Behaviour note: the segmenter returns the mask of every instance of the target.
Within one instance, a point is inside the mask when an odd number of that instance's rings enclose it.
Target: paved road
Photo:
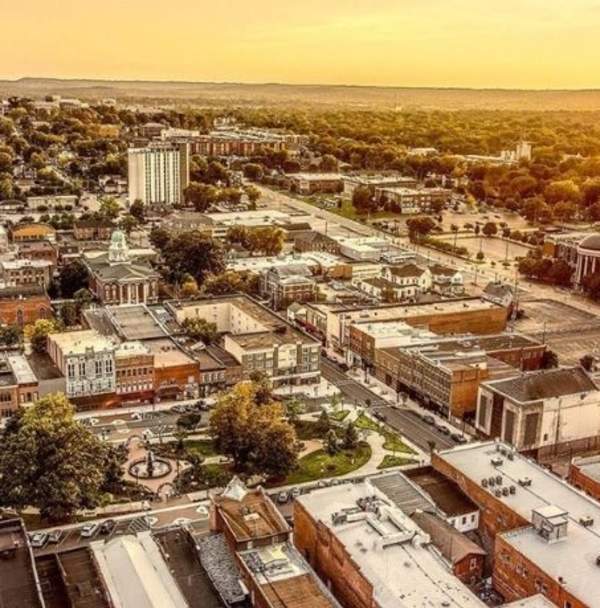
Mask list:
[[[427,452],[429,451],[429,442],[433,440],[436,448],[441,449],[449,448],[457,445],[450,437],[441,433],[434,427],[425,423],[415,412],[405,409],[399,409],[387,406],[374,408],[376,411],[380,411],[385,415],[387,424]]]
[[[376,394],[349,376],[344,372],[334,363],[323,358],[321,359],[321,371],[323,376],[330,382],[339,388],[342,394],[357,405],[363,407],[367,407],[367,399],[371,406],[385,406],[389,404],[380,396]]]
[[[438,448],[447,448],[457,445],[451,438],[441,433],[434,427],[425,423],[417,414],[409,410],[391,407],[387,401],[343,372],[335,363],[322,358],[321,365],[321,370],[324,377],[330,382],[339,388],[343,395],[359,406],[367,407],[366,402],[370,400],[371,411],[380,411],[386,416],[386,420],[389,425],[426,452],[429,450],[429,442],[433,440]]]

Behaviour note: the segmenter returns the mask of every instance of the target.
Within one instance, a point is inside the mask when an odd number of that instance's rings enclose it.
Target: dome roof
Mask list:
[[[581,241],[578,248],[590,250],[600,251],[600,234],[594,234],[589,236],[588,236]]]

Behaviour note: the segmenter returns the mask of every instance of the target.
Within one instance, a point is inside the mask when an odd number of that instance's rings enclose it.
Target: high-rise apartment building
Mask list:
[[[189,182],[189,150],[187,144],[177,144],[175,145],[154,145],[144,148],[131,148],[128,152],[128,194],[130,203],[139,200],[148,205],[175,205],[183,202],[183,193]]]

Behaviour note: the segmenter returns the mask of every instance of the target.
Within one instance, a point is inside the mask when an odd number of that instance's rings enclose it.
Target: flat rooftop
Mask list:
[[[30,551],[25,528],[20,518],[0,521],[0,554],[7,556],[0,559],[0,607],[5,608],[44,608],[39,588],[32,555]]]
[[[88,348],[96,352],[115,349],[115,342],[93,330],[82,330],[80,331],[73,331],[51,334],[48,338],[57,345],[64,355],[71,355],[84,354]]]
[[[149,349],[150,353],[154,354],[155,360],[154,366],[156,370],[167,367],[173,367],[194,364],[193,359],[186,354],[168,337],[144,341],[144,345]]]
[[[167,335],[163,328],[148,308],[144,304],[138,305],[130,305],[110,306],[106,307],[106,314],[122,337],[127,340],[142,340],[163,337]]]
[[[340,605],[325,588],[323,584],[319,581],[296,549],[288,543],[279,543],[245,551],[238,553],[240,557],[256,582],[258,583],[274,608],[336,608]]]
[[[600,455],[596,455],[594,456],[578,458],[573,459],[572,464],[578,467],[580,471],[590,478],[600,483]]]
[[[322,312],[355,319],[355,322],[379,320],[383,322],[388,321],[437,314],[449,314],[476,310],[481,311],[501,309],[500,305],[478,298],[459,298],[461,299],[443,300],[428,303],[375,305],[374,306],[346,305],[336,303],[312,303],[306,305]]]
[[[131,535],[116,537],[106,541],[94,541],[90,546],[102,577],[114,604],[122,608],[139,608],[143,606],[149,608],[188,608],[188,605],[171,572],[169,566],[165,561],[158,545],[149,532],[142,532],[135,536]]]
[[[447,478],[431,467],[424,467],[405,471],[405,475],[428,495],[436,506],[446,515],[452,517],[473,513],[479,510],[478,506],[452,481]]]
[[[484,604],[449,571],[438,555],[428,547],[428,538],[410,518],[397,508],[367,480],[360,484],[344,484],[311,492],[296,499],[315,520],[330,529],[345,549],[363,575],[373,585],[373,596],[376,604],[382,608],[397,608],[400,604],[404,608],[442,607],[483,608]],[[378,507],[377,512],[367,510],[359,505],[366,500],[375,502]]]
[[[168,558],[169,567],[190,608],[222,608],[224,605],[209,579],[200,561],[193,538],[187,530],[181,527],[165,529],[154,533],[154,538]]]
[[[217,508],[237,542],[241,542],[276,535],[290,533],[290,528],[280,512],[261,488],[250,490],[245,487],[237,478],[233,478],[223,493],[213,499]]]
[[[74,608],[111,608],[106,589],[94,561],[91,551],[87,546],[58,553],[50,553],[36,558],[36,566],[43,592],[46,608],[63,608],[67,606]]]
[[[7,357],[9,365],[18,383],[22,385],[25,384],[33,384],[37,382],[37,379],[27,358],[23,355],[11,355]]]
[[[556,507],[568,514],[568,529],[566,537],[555,543],[546,542],[532,526],[505,533],[503,538],[534,563],[556,580],[561,577],[566,581],[565,587],[582,602],[590,606],[598,605],[597,589],[588,583],[598,577],[596,559],[600,554],[600,504],[533,461],[526,458],[508,446],[499,442],[485,442],[470,444],[439,452],[438,456],[479,486],[486,492],[528,521],[532,521],[532,512]],[[502,480],[501,487],[515,487],[515,494],[495,496],[498,484],[493,488],[481,486],[481,480],[499,476]],[[592,519],[592,524],[586,527],[579,522],[588,518]]]

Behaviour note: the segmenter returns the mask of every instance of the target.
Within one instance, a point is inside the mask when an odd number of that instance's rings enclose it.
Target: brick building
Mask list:
[[[294,543],[339,601],[347,608],[397,608],[400,597],[403,608],[444,605],[451,596],[455,603],[464,608],[483,608],[484,604],[453,574],[452,567],[444,563],[430,545],[431,538],[403,511],[389,503],[385,495],[367,480],[362,483],[347,483],[302,494],[294,503]]]
[[[238,569],[247,591],[251,605],[257,608],[340,608],[325,586],[319,581],[303,558],[290,542],[291,530],[280,512],[262,488],[249,489],[235,476],[221,495],[212,495],[210,509],[210,523],[213,536],[203,540],[205,545],[219,546],[219,541],[229,549],[229,555],[222,554],[216,565],[217,557],[209,561],[209,577],[213,566],[218,568],[221,574],[212,578],[218,584],[223,577],[223,570],[227,569],[229,556],[233,557],[234,563],[229,565],[233,578]]]
[[[600,501],[600,456],[594,454],[594,456],[574,458],[570,464],[568,480],[573,485],[595,499]]]
[[[102,241],[109,240],[114,229],[113,223],[109,220],[98,218],[93,218],[92,217],[85,219],[79,219],[74,222],[73,230],[74,236],[76,240],[91,241]]]
[[[510,446],[499,442],[484,442],[471,444],[432,454],[432,466],[454,481],[480,507],[481,513],[479,532],[494,546],[493,573],[493,586],[508,601],[514,601],[541,593],[556,606],[575,608],[590,608],[598,606],[598,589],[590,581],[597,579],[600,553],[600,504],[533,461],[526,458]]]
[[[51,301],[43,287],[35,285],[24,287],[6,287],[0,288],[0,323],[7,325],[18,325],[20,328],[27,324],[31,323],[40,318],[52,318]]]
[[[259,289],[261,296],[268,298],[270,305],[277,310],[283,308],[294,302],[307,302],[316,300],[317,286],[307,265],[303,264],[293,264],[288,266],[282,266],[270,268],[262,272],[260,276]]]
[[[102,304],[124,304],[151,303],[158,301],[158,289],[159,275],[145,259],[138,258],[131,253],[128,247],[124,233],[114,230],[108,252],[93,256],[85,254],[83,260],[91,274],[90,289]]]
[[[122,403],[129,402],[151,401],[154,397],[154,354],[141,342],[123,342],[115,349],[116,388],[116,392]]]
[[[396,390],[414,395],[444,412],[459,417],[474,414],[477,407],[477,396],[481,382],[491,379],[511,375],[511,367],[519,370],[539,368],[546,346],[526,336],[512,333],[486,336],[474,336],[470,335],[449,337],[436,336],[413,329],[410,333],[397,341],[395,345],[380,347],[373,350],[374,373],[378,379]],[[355,348],[355,338],[362,325],[351,326],[351,349]]]
[[[506,330],[507,310],[493,303],[484,301],[479,298],[462,298],[421,304],[384,304],[374,305],[354,304],[310,303],[306,305],[307,323],[322,332],[327,345],[343,352],[349,343],[350,328],[353,324],[394,322],[403,321],[409,325],[426,329],[437,334],[464,334],[469,333],[481,335],[498,334]]]
[[[48,288],[52,277],[53,264],[45,259],[34,259],[18,258],[20,259],[0,261],[0,276],[3,284],[8,287],[23,287],[33,285],[38,285],[44,288]]]
[[[12,241],[15,243],[47,240],[52,242],[56,241],[56,229],[49,225],[41,223],[21,223],[23,224],[18,224],[11,228],[10,236]]]

